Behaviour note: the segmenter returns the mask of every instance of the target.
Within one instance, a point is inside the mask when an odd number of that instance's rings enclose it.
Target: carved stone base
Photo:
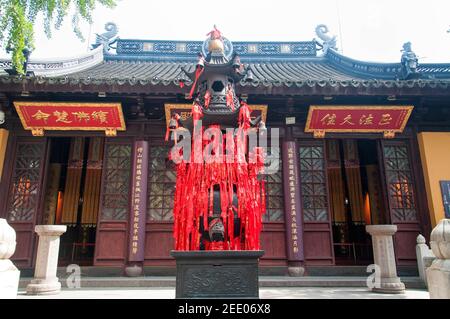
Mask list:
[[[61,284],[56,277],[54,280],[44,279],[34,279],[27,285],[26,290],[27,294],[30,295],[43,295],[58,294],[61,290]]]
[[[10,260],[0,260],[0,299],[15,299],[17,296],[19,282],[20,276],[20,272],[13,264]]]
[[[442,219],[430,234],[430,244],[432,251],[436,258],[431,265],[426,271],[426,274],[428,283],[428,287],[431,299],[450,299],[450,219]]]
[[[372,288],[372,291],[377,293],[396,294],[401,294],[405,292],[405,285],[400,280],[400,278],[381,278],[381,283],[379,288],[376,287]]]
[[[437,259],[433,263],[426,271],[428,282],[430,297],[432,299],[450,299],[450,260]]]
[[[300,277],[304,276],[305,270],[305,268],[303,267],[288,267],[288,272],[289,276],[294,277]]]
[[[175,258],[177,267],[176,286],[176,298],[259,298],[258,268],[259,258],[264,255],[264,251],[172,251],[171,255]]]
[[[125,268],[125,272],[126,276],[131,277],[137,277],[142,276],[143,272],[143,268],[141,266],[137,265],[133,265]]]

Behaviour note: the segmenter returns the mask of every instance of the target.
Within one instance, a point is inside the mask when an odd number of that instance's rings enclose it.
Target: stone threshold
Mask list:
[[[342,276],[308,276],[300,277],[278,276],[260,276],[259,281],[260,287],[367,287],[366,281],[368,277]],[[147,276],[143,277],[81,277],[81,288],[144,288],[148,287],[168,288],[175,287],[176,280],[174,276]],[[426,287],[419,277],[400,277],[407,289],[425,289]],[[24,277],[20,279],[19,288],[25,288],[32,278],[30,277]],[[60,277],[60,281],[63,289],[68,289],[66,281],[67,277]]]
[[[312,266],[305,266],[306,270],[305,276],[318,277],[365,277],[369,275],[367,272],[367,266],[344,266],[340,265],[326,266]],[[123,267],[104,266],[81,266],[81,275],[84,277],[120,277],[124,276],[124,271]],[[156,277],[175,276],[176,270],[175,266],[144,266],[144,273],[146,277]],[[286,266],[259,266],[259,273],[260,277],[267,277],[271,276],[282,277],[288,275],[288,271]],[[397,272],[400,277],[419,277],[417,266],[397,266]],[[27,269],[19,269],[21,272],[21,277],[33,277],[34,273],[33,269],[29,268]],[[60,279],[67,276],[67,267],[58,267],[57,275]]]

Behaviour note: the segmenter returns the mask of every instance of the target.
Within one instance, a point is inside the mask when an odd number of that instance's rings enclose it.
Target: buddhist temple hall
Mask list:
[[[303,266],[312,275],[342,274],[356,265],[363,269],[374,262],[371,237],[366,231],[366,225],[395,224],[398,228],[394,240],[396,262],[400,273],[417,273],[416,238],[420,233],[429,240],[429,234],[439,221],[450,216],[450,63],[419,63],[412,44],[407,42],[399,51],[398,60],[387,63],[359,61],[343,55],[324,24],[316,27],[317,39],[293,42],[234,41],[216,28],[207,42],[201,34],[198,41],[135,39],[120,38],[115,24],[109,22],[105,36],[99,36],[89,52],[77,57],[42,61],[29,56],[25,75],[18,75],[9,60],[0,60],[0,218],[5,218],[17,233],[17,249],[11,260],[25,273],[32,274],[36,260],[37,244],[36,225],[67,225],[67,230],[61,237],[58,266],[78,264],[95,274],[115,273],[121,275],[126,267],[137,264],[143,267],[146,275],[169,275],[175,273],[175,263],[169,252],[175,248],[174,219],[177,173],[170,157],[174,127],[194,117],[193,103],[203,106],[204,120],[215,121],[212,105],[248,106],[249,122],[260,130],[267,130],[270,151],[265,155],[278,160],[277,168],[257,180],[264,188],[263,199],[262,232],[257,240],[264,255],[260,261],[260,274],[287,275],[289,267]],[[201,81],[204,63],[219,65],[207,80]],[[278,147],[270,148],[272,133],[277,132]],[[222,43],[213,42],[215,33],[224,34]],[[220,56],[210,53],[220,51]]]

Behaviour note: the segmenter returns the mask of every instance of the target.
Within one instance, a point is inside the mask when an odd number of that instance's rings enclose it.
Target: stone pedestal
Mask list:
[[[289,276],[294,277],[300,277],[304,276],[305,270],[305,268],[300,266],[289,266],[288,268],[288,272]]]
[[[426,271],[429,292],[431,299],[450,299],[450,219],[443,219],[433,230],[430,237],[430,246],[436,258],[431,265]]]
[[[0,299],[13,299],[17,297],[18,285],[19,284],[20,272],[9,259],[13,255],[15,251],[16,245],[16,234],[13,228],[9,225],[5,219],[0,219]]]
[[[125,275],[128,277],[138,277],[143,275],[143,268],[141,265],[135,264],[133,266],[129,265],[130,266],[125,267]]]
[[[34,278],[27,287],[27,294],[35,295],[50,294],[56,294],[60,292],[61,288],[61,284],[56,276],[60,241],[60,237],[65,231],[66,233],[67,226],[59,225],[35,225],[35,231],[38,235],[39,239],[37,255]]]
[[[434,255],[431,250],[426,243],[425,237],[419,234],[417,237],[416,242],[417,242],[416,247],[417,267],[418,265],[419,277],[422,279],[426,286],[427,286],[427,282],[425,270],[432,264],[428,262],[430,259],[434,260]]]
[[[258,266],[259,262],[259,258],[263,256],[264,251],[172,251],[171,255],[175,258],[177,267],[176,280],[176,298],[259,298]]]
[[[405,286],[397,275],[395,256],[392,236],[394,235],[397,230],[397,225],[366,225],[366,230],[372,237],[373,252],[374,258],[374,263],[378,266],[380,271],[379,284],[372,288],[372,292],[385,293],[403,293],[405,289]]]

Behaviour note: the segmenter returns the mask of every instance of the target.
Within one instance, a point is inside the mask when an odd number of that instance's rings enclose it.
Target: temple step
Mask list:
[[[306,276],[315,277],[366,277],[370,274],[366,272],[368,266],[333,266],[306,266]],[[122,277],[124,274],[123,268],[119,267],[81,266],[81,277]],[[144,266],[144,274],[149,277],[155,277],[176,276],[176,270],[175,266]],[[282,277],[287,275],[288,271],[286,266],[263,266],[265,265],[259,267],[259,275],[265,277],[271,276]],[[397,266],[397,272],[400,277],[418,277],[419,274],[416,266]],[[33,269],[20,269],[22,278],[33,277],[34,271]],[[58,267],[57,276],[60,278],[65,278],[69,275],[66,271],[66,267]]]
[[[260,287],[275,287],[279,288],[284,287],[367,287],[366,282],[366,277],[336,276],[310,276],[300,277],[278,276],[259,276]],[[150,277],[138,277],[134,278],[124,277],[81,277],[81,288],[171,288],[175,287],[175,276],[152,276]],[[419,277],[400,277],[405,284],[407,289],[426,289]],[[19,285],[19,289],[24,289],[32,278],[21,278]],[[67,287],[66,278],[59,278],[63,289]]]

